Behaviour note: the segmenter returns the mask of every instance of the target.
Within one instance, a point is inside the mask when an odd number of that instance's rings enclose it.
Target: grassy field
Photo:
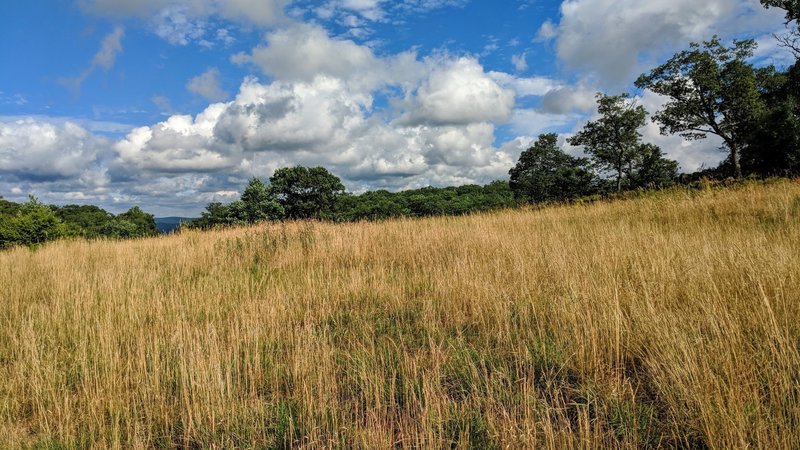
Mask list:
[[[469,217],[354,224],[293,223],[120,242],[58,242],[33,251],[18,249],[0,254],[0,448],[252,448],[638,448],[655,447],[800,449],[800,182],[782,181],[723,189],[662,192],[634,200],[494,213]]]

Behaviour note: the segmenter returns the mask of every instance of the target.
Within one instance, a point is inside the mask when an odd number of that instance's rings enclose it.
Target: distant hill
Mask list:
[[[179,228],[180,224],[193,220],[192,218],[180,217],[165,217],[163,218],[155,218],[156,225],[160,233],[164,234],[173,232]]]

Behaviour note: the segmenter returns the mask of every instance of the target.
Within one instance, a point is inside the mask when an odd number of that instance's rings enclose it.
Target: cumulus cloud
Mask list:
[[[222,89],[220,82],[220,72],[218,68],[214,67],[209,69],[204,73],[193,78],[187,83],[186,88],[191,92],[201,96],[211,101],[217,102],[222,101],[228,98],[229,94]]]
[[[546,92],[543,96],[541,102],[541,109],[544,113],[561,115],[571,113],[585,113],[593,110],[596,106],[596,98],[597,89],[590,88],[583,84],[574,85],[559,86]]]
[[[0,118],[0,178],[13,179],[29,179],[43,181],[72,178],[79,179],[87,176],[90,171],[97,170],[98,162],[107,152],[110,146],[109,140],[94,135],[74,122],[52,123],[35,118],[19,118],[9,121]]]
[[[210,106],[194,118],[186,115],[174,115],[164,121],[150,127],[138,127],[114,145],[117,155],[112,165],[114,175],[143,172],[170,173],[213,171],[231,167],[236,164],[235,156],[230,154],[226,148],[219,146],[214,137],[213,130],[220,116],[226,108],[226,104],[218,103]]]
[[[370,112],[371,97],[336,76],[320,75],[309,81],[298,80],[263,83],[253,78],[246,79],[232,102],[214,104],[196,117],[175,115],[155,126],[136,128],[114,146],[117,156],[110,172],[115,179],[147,176],[158,178],[170,173],[186,176],[205,172],[216,186],[203,188],[217,192],[236,190],[239,185],[222,183],[216,175],[224,172],[240,182],[251,176],[268,176],[278,167],[295,164],[324,165],[343,178],[352,189],[367,187],[403,188],[435,184],[486,182],[503,177],[513,162],[509,155],[494,147],[495,127],[489,119],[510,115],[514,94],[496,84],[475,60],[455,58],[440,61],[440,66],[431,68],[419,83],[420,88],[407,91],[408,101],[422,105],[426,115],[418,121],[390,120]],[[488,91],[500,105],[489,104],[491,112],[472,113],[468,116],[459,111],[446,109],[473,101],[486,101],[447,91],[446,86],[452,80],[478,92]]]
[[[502,87],[485,72],[477,60],[465,56],[445,62],[440,66],[435,68],[417,91],[415,96],[407,105],[407,113],[399,122],[407,124],[450,125],[464,125],[483,122],[505,121],[510,117],[515,103],[514,91]]]
[[[758,34],[770,34],[780,22],[780,12],[763,9],[757,0],[708,0],[700,2],[693,0],[565,0],[561,6],[561,18],[557,28],[546,23],[540,30],[539,35],[542,39],[555,38],[559,58],[571,69],[594,73],[604,85],[617,86],[627,82],[647,65],[652,63],[664,54],[686,46],[691,41],[707,39],[716,33],[725,36],[739,33],[743,30]]]
[[[549,77],[518,77],[502,72],[491,71],[488,75],[504,88],[515,91],[517,97],[536,97],[545,95],[552,91],[561,87],[561,83]]]
[[[264,73],[279,79],[309,81],[320,74],[343,78],[349,78],[361,72],[370,71],[379,64],[371,49],[349,40],[332,39],[322,27],[314,25],[297,24],[291,27],[274,31],[267,35],[265,44],[255,48],[250,55],[240,54],[234,57],[234,62],[249,62],[257,65]]]

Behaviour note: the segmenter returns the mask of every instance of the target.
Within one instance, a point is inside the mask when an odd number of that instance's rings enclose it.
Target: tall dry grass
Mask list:
[[[59,242],[34,251],[18,249],[0,255],[0,448],[161,448],[165,447],[242,448],[602,448],[617,447],[800,448],[800,183],[786,181],[726,190],[664,192],[636,200],[474,216],[342,225],[301,223],[199,233],[128,242]]]

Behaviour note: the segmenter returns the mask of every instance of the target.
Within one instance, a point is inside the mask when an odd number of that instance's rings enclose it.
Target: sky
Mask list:
[[[235,201],[250,177],[269,178],[275,169],[291,165],[324,166],[341,178],[350,192],[470,184],[505,179],[520,154],[542,132],[558,132],[566,152],[581,154],[563,141],[595,116],[595,93],[628,93],[653,113],[665,100],[632,87],[635,78],[694,42],[718,35],[724,40],[752,38],[760,44],[752,63],[784,67],[794,60],[772,39],[784,27],[780,10],[764,10],[755,0],[37,0],[0,1],[0,197],[23,202],[29,194],[53,204],[96,204],[116,214],[136,205],[159,216],[197,216],[207,203]],[[650,123],[642,131],[644,140],[657,144],[687,172],[715,165],[725,156],[715,138],[689,143],[676,136],[660,136],[657,125]]]

